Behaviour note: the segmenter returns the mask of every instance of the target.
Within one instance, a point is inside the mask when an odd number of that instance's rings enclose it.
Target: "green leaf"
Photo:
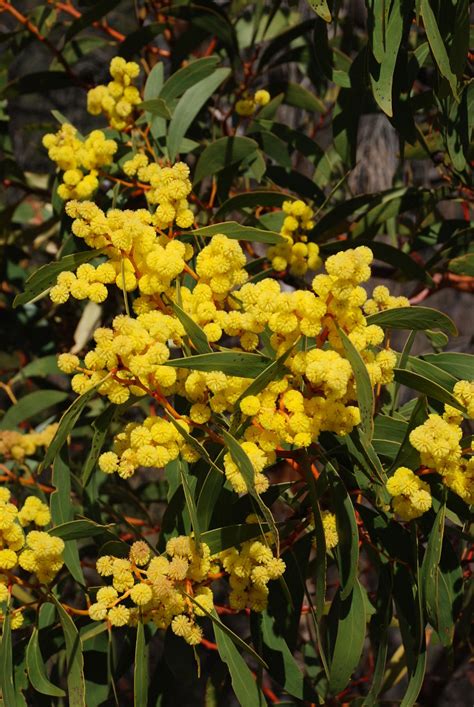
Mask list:
[[[305,677],[292,654],[285,639],[280,635],[277,623],[269,614],[267,610],[259,614],[253,614],[252,619],[260,624],[262,639],[262,654],[269,666],[268,674],[289,694],[301,700],[312,701],[320,701]]]
[[[468,254],[451,259],[448,264],[448,270],[456,274],[467,276],[474,277],[474,253],[468,253]]]
[[[66,612],[56,597],[52,595],[55,604],[58,612],[65,639],[66,653],[66,665],[67,685],[68,703],[69,707],[85,707],[85,687],[83,667],[83,648],[81,639],[77,629],[72,619]]]
[[[62,271],[73,271],[80,265],[88,262],[102,253],[102,250],[90,250],[65,256],[59,260],[47,264],[34,271],[28,278],[25,283],[25,288],[24,292],[16,296],[13,303],[13,308],[26,304],[42,295],[56,283],[57,277]]]
[[[369,629],[373,651],[376,658],[371,687],[363,702],[363,707],[375,707],[378,703],[378,697],[382,687],[388,651],[389,633],[389,628],[392,616],[392,604],[393,600],[392,595],[392,572],[389,564],[385,563],[380,569],[379,576],[379,582],[376,595],[376,613],[372,616]]]
[[[144,101],[151,101],[158,98],[164,82],[164,66],[162,62],[157,62],[149,74],[144,87]],[[155,144],[159,145],[161,150],[161,145],[158,141],[165,136],[166,130],[166,122],[164,118],[146,112],[145,115],[148,125],[149,124],[152,137],[157,141]]]
[[[316,14],[320,17],[326,22],[329,23],[333,20],[326,0],[308,0],[308,4],[312,7]]]
[[[365,602],[362,587],[356,578],[352,592],[343,600],[339,589],[333,601],[328,617],[328,634],[330,648],[329,677],[329,692],[336,694],[345,688],[359,662],[362,652],[365,637],[366,625]]]
[[[415,330],[439,329],[449,334],[457,335],[457,330],[455,324],[446,314],[430,308],[419,306],[405,307],[382,311],[367,317],[367,323],[370,325],[375,324],[385,329],[389,328]]]
[[[280,234],[270,230],[256,228],[242,225],[233,221],[215,224],[207,226],[191,231],[187,231],[186,235],[207,237],[211,237],[216,234],[222,234],[227,236],[228,238],[262,243],[273,244],[283,243],[284,239]]]
[[[220,552],[231,547],[237,547],[245,541],[261,537],[262,531],[266,533],[269,529],[267,523],[245,523],[217,528],[201,533],[201,542],[208,545],[212,554]]]
[[[33,377],[46,377],[46,376],[60,373],[57,363],[57,354],[53,354],[47,356],[35,359],[19,370],[17,374],[12,378],[11,383],[13,383]]]
[[[440,385],[425,377],[411,371],[394,368],[394,379],[399,383],[424,394],[428,397],[443,403],[448,404],[464,413],[466,408],[448,391]]]
[[[385,35],[385,44],[383,56],[376,72],[371,72],[371,79],[374,98],[382,110],[389,116],[393,116],[392,99],[392,92],[395,68],[399,50],[403,35],[404,17],[403,12],[404,6],[404,2],[396,2],[392,4],[387,24]],[[377,21],[381,22],[380,11],[377,11]]]
[[[187,432],[185,428],[166,411],[169,420],[185,440],[189,446],[190,446],[198,453],[200,457],[206,461],[209,466],[221,476],[223,473],[212,460],[204,446],[200,442]]]
[[[438,26],[437,21],[429,0],[421,0],[420,7],[420,13],[423,20],[425,30],[430,47],[435,60],[441,74],[448,80],[454,97],[458,100],[458,93],[457,78],[451,68],[449,57]]]
[[[39,634],[38,629],[34,627],[27,647],[26,656],[26,660],[28,675],[30,681],[33,688],[42,694],[55,697],[63,697],[66,693],[60,688],[50,682],[46,672],[44,659],[41,653],[39,642]]]
[[[181,482],[183,489],[187,508],[191,521],[191,523],[195,538],[198,545],[201,543],[201,536],[195,500],[188,480],[189,472],[188,464],[184,461],[180,459],[178,463]]]
[[[239,411],[239,406],[242,399],[247,396],[253,395],[257,395],[272,381],[281,379],[285,373],[286,369],[285,364],[286,359],[294,348],[294,344],[291,347],[263,370],[243,392],[236,401],[234,405],[234,411]]]
[[[158,96],[168,103],[181,96],[189,89],[193,87],[199,82],[213,74],[219,61],[219,57],[215,56],[201,58],[191,62],[184,67],[173,73],[165,83]]]
[[[446,507],[443,503],[439,509],[429,536],[421,570],[422,592],[426,612],[429,622],[437,632],[443,646],[448,647],[452,645],[454,630],[454,624],[459,608],[463,582],[462,569],[458,559],[447,539],[443,537],[445,524]]]
[[[157,98],[148,100],[141,103],[136,107],[140,110],[143,110],[155,116],[158,116],[165,119],[170,120],[172,116],[170,109],[166,103],[162,98]]]
[[[5,707],[14,707],[17,703],[13,672],[12,642],[11,627],[11,618],[10,607],[8,607],[2,624],[2,635],[0,645],[0,684],[3,701]]]
[[[222,428],[221,432],[232,459],[237,466],[244,479],[248,492],[256,502],[261,512],[273,534],[277,547],[277,555],[279,552],[279,534],[273,517],[270,511],[263,502],[260,496],[255,489],[254,478],[255,472],[252,464],[248,456],[245,451],[236,439],[229,433]]]
[[[214,631],[219,654],[221,658],[227,667],[230,673],[233,688],[240,705],[245,705],[245,707],[261,707],[266,704],[266,700],[251,672],[249,668],[237,649],[233,642],[217,623],[214,623]],[[217,617],[214,609],[213,614]]]
[[[103,381],[102,381],[77,398],[61,417],[57,431],[47,450],[44,458],[40,465],[39,470],[43,469],[50,465],[63,446],[75,425],[87,403],[92,399]]]
[[[234,211],[243,211],[248,208],[255,209],[262,206],[272,206],[281,207],[284,201],[292,201],[294,197],[281,191],[259,190],[253,190],[251,191],[238,194],[230,198],[223,203],[216,212],[214,218],[217,219],[221,218],[227,213]]]
[[[470,380],[474,379],[474,357],[472,354],[452,352],[446,352],[448,353],[430,354],[423,355],[423,360],[433,364],[438,368],[442,369],[459,379]]]
[[[89,452],[82,471],[82,481],[84,488],[88,483],[92,473],[95,468],[111,423],[118,410],[118,406],[114,404],[110,404],[105,409],[92,423],[92,428],[94,432]]]
[[[360,410],[361,418],[360,426],[369,441],[373,438],[373,428],[374,398],[372,386],[366,366],[361,356],[348,337],[341,329],[337,329],[347,356],[353,370],[356,384],[358,405]]]
[[[227,68],[218,68],[211,75],[196,83],[186,90],[179,101],[174,111],[172,120],[170,121],[167,139],[167,146],[170,161],[174,161],[178,152],[181,142],[194,119],[206,102],[212,95],[218,87],[229,75],[231,70]]]
[[[145,629],[143,624],[140,620],[137,625],[137,629],[135,651],[134,674],[134,707],[147,707],[148,701],[148,686],[149,682],[148,665],[148,646],[146,642]]]
[[[302,85],[288,81],[283,82],[279,81],[271,84],[272,90],[284,92],[284,103],[300,109],[306,110],[312,113],[325,113],[326,109],[325,104],[310,91]]]
[[[211,353],[212,351],[206,335],[201,327],[195,322],[193,318],[186,313],[180,306],[171,301],[170,305],[179,320],[183,326],[191,342],[199,354],[204,354]]]
[[[236,351],[234,352],[221,352],[205,354],[199,354],[192,356],[169,360],[163,365],[179,368],[184,368],[203,371],[221,371],[229,375],[237,376],[247,378],[252,378],[258,375],[268,367],[270,359],[261,355]]]
[[[410,434],[412,430],[421,425],[427,420],[427,407],[426,398],[423,396],[417,400],[409,419],[408,423],[405,428],[405,432],[394,461],[391,468],[394,470],[401,466],[405,466],[409,468],[418,468],[420,461],[419,452],[412,447],[409,440]]]
[[[357,577],[359,554],[359,537],[356,519],[352,501],[342,480],[331,463],[328,463],[326,470],[330,486],[332,503],[336,517],[336,524],[339,540],[335,550],[339,570],[341,587],[340,591],[341,599],[345,600],[352,591]]]
[[[52,480],[55,490],[50,496],[50,509],[52,521],[54,525],[60,527],[72,520],[74,512],[71,502],[71,474],[68,457],[66,450],[62,449],[54,459],[52,475]],[[64,561],[72,576],[78,583],[84,585],[85,583],[78,550],[77,542],[69,542],[65,539]]]
[[[196,184],[206,177],[217,173],[247,158],[257,150],[258,146],[257,142],[247,137],[233,136],[235,137],[223,137],[212,142],[204,149],[199,158],[195,168],[194,177],[194,184]]]
[[[55,526],[48,531],[50,535],[59,537],[65,541],[74,540],[102,535],[105,533],[110,532],[110,529],[114,527],[113,524],[105,525],[100,525],[89,519],[79,519],[77,520],[72,520]]]
[[[8,409],[0,422],[0,428],[5,430],[15,428],[22,422],[35,416],[45,410],[65,400],[68,396],[66,392],[51,390],[42,390],[40,391],[35,391],[26,395]]]

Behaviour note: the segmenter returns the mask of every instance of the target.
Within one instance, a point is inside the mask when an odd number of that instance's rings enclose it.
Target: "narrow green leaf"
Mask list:
[[[60,372],[57,363],[57,354],[53,354],[47,356],[35,359],[19,370],[17,374],[11,380],[12,383],[34,377],[45,377],[49,375],[59,374]]]
[[[266,523],[259,524],[257,523],[245,523],[217,528],[201,533],[201,542],[208,545],[212,554],[220,552],[231,547],[236,547],[248,540],[261,537],[262,531],[266,533],[269,529]]]
[[[263,656],[268,664],[270,676],[284,688],[285,692],[301,700],[310,701],[319,701],[318,697],[305,677],[292,654],[285,639],[279,633],[275,620],[269,615],[267,610],[258,615],[254,615],[256,620],[260,622],[263,644]]]
[[[137,625],[137,629],[135,651],[134,674],[134,707],[147,707],[148,701],[148,685],[149,681],[148,666],[148,646],[146,642],[145,628],[141,620]]]
[[[118,406],[114,404],[110,404],[105,409],[92,423],[92,428],[94,432],[89,452],[82,471],[82,482],[84,487],[87,486],[100,454],[111,423],[118,410]]]
[[[28,278],[25,283],[25,288],[24,292],[16,296],[13,303],[14,308],[28,303],[43,294],[56,283],[57,277],[62,271],[71,271],[76,270],[78,266],[89,261],[102,254],[102,250],[90,250],[65,256],[59,260],[47,264],[34,271]]]
[[[50,682],[46,672],[44,659],[41,653],[39,642],[39,634],[38,629],[34,627],[27,647],[26,656],[26,660],[28,675],[30,681],[33,688],[42,694],[55,697],[63,697],[66,693],[60,688]]]
[[[57,431],[46,452],[44,459],[40,465],[39,470],[43,469],[50,465],[63,446],[85,407],[94,396],[103,381],[102,381],[77,398],[67,410],[61,418]]]
[[[80,519],[76,520],[73,520],[57,525],[49,530],[49,534],[60,538],[66,541],[74,540],[102,535],[111,531],[109,530],[115,526],[113,524],[105,525],[100,525],[89,519]]]
[[[13,669],[12,644],[10,607],[8,607],[2,624],[2,635],[0,645],[0,684],[3,700],[5,707],[13,707],[17,704],[14,680]]]
[[[179,101],[174,111],[172,120],[170,121],[167,139],[167,146],[170,161],[174,161],[178,152],[181,142],[194,119],[206,102],[212,95],[218,87],[229,75],[231,70],[227,68],[218,68],[211,75],[201,80],[186,90]]]
[[[330,12],[327,0],[308,0],[308,4],[312,7],[316,14],[324,20],[325,22],[330,23],[332,20],[331,12]]]
[[[424,394],[428,397],[443,403],[448,404],[462,412],[466,412],[464,406],[448,391],[440,385],[425,377],[411,371],[394,368],[394,379],[401,384]]]
[[[367,317],[367,324],[375,324],[385,329],[389,328],[415,330],[439,329],[449,334],[457,335],[457,330],[455,324],[446,314],[430,308],[418,306],[405,307],[383,311]]]
[[[230,166],[240,162],[251,155],[257,150],[258,146],[257,142],[247,137],[236,136],[232,137],[222,137],[209,144],[203,151],[200,156],[196,165],[194,175],[194,184],[196,184],[206,177],[217,173]]]
[[[346,599],[353,589],[357,576],[359,553],[359,538],[357,524],[353,504],[345,486],[332,464],[328,463],[326,470],[330,486],[332,502],[336,517],[336,523],[339,540],[335,550],[339,571],[341,588],[340,592],[342,601]]]
[[[273,381],[282,378],[286,371],[285,364],[286,359],[294,348],[294,344],[290,348],[264,369],[246,389],[242,393],[234,404],[234,411],[238,411],[240,402],[244,397],[252,395],[258,395],[267,385]]]
[[[195,500],[188,479],[189,472],[188,465],[185,461],[179,459],[179,469],[181,482],[186,500],[186,504],[197,544],[200,545],[201,541],[201,536]]]
[[[0,429],[8,430],[16,428],[22,422],[65,400],[68,396],[66,392],[51,390],[42,390],[40,391],[35,391],[26,395],[8,409],[0,422]]]
[[[448,81],[454,97],[458,100],[458,93],[457,78],[451,68],[449,57],[440,32],[437,21],[429,0],[421,0],[420,7],[420,12],[424,25],[428,41],[433,55],[440,72]]]
[[[328,626],[330,650],[330,665],[329,692],[336,694],[345,688],[359,662],[362,652],[366,628],[365,602],[362,587],[356,578],[352,592],[343,600],[340,591],[338,591],[332,604],[328,617]]]
[[[249,668],[235,646],[233,642],[218,624],[214,623],[214,631],[219,654],[221,658],[229,670],[231,677],[232,685],[236,696],[240,704],[246,707],[261,707],[266,704],[266,700],[251,672]],[[214,610],[215,617],[218,618]]]
[[[256,502],[269,527],[273,533],[277,548],[277,555],[279,552],[279,534],[273,517],[270,511],[263,502],[260,496],[255,489],[254,476],[255,474],[253,466],[248,456],[245,451],[236,439],[229,433],[222,428],[221,433],[233,460],[243,477],[247,487],[248,492]]]
[[[252,378],[258,375],[268,367],[270,359],[266,357],[256,354],[234,351],[236,352],[221,352],[205,354],[199,354],[192,356],[169,360],[164,365],[173,367],[204,371],[221,371],[229,375],[237,376],[245,378]]]
[[[224,215],[233,211],[243,211],[248,208],[254,209],[260,206],[272,206],[281,207],[284,201],[291,201],[295,198],[293,196],[280,191],[262,190],[252,190],[252,191],[240,193],[226,200],[219,208],[215,214],[214,219],[222,218]]]
[[[403,35],[404,17],[403,10],[405,5],[401,2],[392,3],[385,34],[385,48],[381,62],[377,69],[376,76],[371,72],[371,79],[374,98],[380,107],[389,117],[393,116],[392,97],[392,92],[395,68],[399,50]]]
[[[467,276],[474,277],[474,253],[468,253],[468,254],[451,259],[448,264],[448,270],[456,274]]]
[[[419,464],[419,452],[412,447],[409,440],[411,431],[424,423],[428,416],[426,398],[423,396],[417,400],[405,429],[404,435],[399,447],[397,454],[391,468],[394,470],[401,466],[405,466],[409,468],[418,468]]]
[[[170,109],[166,103],[162,98],[156,98],[145,101],[141,103],[137,106],[138,109],[146,111],[154,116],[157,116],[165,119],[170,120],[172,116]]]
[[[52,480],[55,490],[50,496],[50,509],[52,521],[55,526],[60,527],[72,520],[74,512],[71,502],[71,474],[69,462],[66,450],[62,448],[53,462]],[[84,585],[85,583],[78,550],[77,543],[64,538],[65,542],[65,549],[63,554],[65,564],[72,576],[79,584]]]
[[[83,667],[83,650],[82,643],[77,629],[72,619],[66,612],[57,598],[52,595],[55,604],[58,612],[65,639],[66,653],[67,690],[69,707],[85,707],[85,687]]]
[[[269,230],[245,226],[233,221],[215,224],[186,232],[187,235],[207,237],[211,237],[217,234],[221,234],[225,235],[229,238],[248,241],[252,241],[270,244],[284,243],[284,239],[279,233]]]
[[[206,335],[200,326],[195,322],[193,318],[186,313],[180,306],[171,301],[170,305],[179,320],[183,326],[191,342],[199,354],[204,354],[211,353],[212,351]]]
[[[447,372],[458,379],[470,380],[474,379],[474,355],[465,353],[447,352],[448,353],[430,354],[425,354],[422,358],[426,361]]]
[[[366,366],[361,356],[348,337],[341,329],[338,329],[347,357],[353,369],[356,384],[358,405],[360,410],[361,418],[360,426],[370,443],[373,435],[373,426],[374,398],[372,386]]]
[[[218,56],[210,56],[201,58],[191,62],[184,67],[173,73],[163,86],[158,96],[168,103],[182,95],[185,91],[192,87],[213,73],[219,61]]]
[[[369,629],[374,655],[376,655],[376,660],[372,678],[372,683],[370,689],[363,702],[363,707],[375,707],[378,703],[378,697],[382,688],[388,651],[389,633],[389,627],[392,616],[392,572],[389,564],[385,563],[380,569],[379,580],[376,597],[376,613],[372,616]]]

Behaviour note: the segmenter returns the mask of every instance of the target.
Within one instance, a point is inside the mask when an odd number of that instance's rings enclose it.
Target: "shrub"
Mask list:
[[[91,130],[53,110],[57,123],[41,140],[55,172],[48,184],[7,159],[4,176],[14,195],[4,214],[9,226],[5,297],[22,338],[4,358],[2,390],[10,403],[0,422],[0,532],[1,688],[5,705],[24,704],[174,704],[182,693],[199,705],[236,699],[245,707],[288,699],[303,703],[378,703],[379,697],[414,705],[423,687],[428,650],[438,643],[458,661],[465,657],[469,616],[469,524],[474,472],[467,421],[474,414],[473,356],[443,349],[458,332],[450,316],[423,304],[442,284],[469,290],[472,264],[467,241],[469,176],[468,127],[470,83],[463,77],[467,6],[440,10],[428,3],[388,3],[384,16],[368,1],[367,34],[352,34],[354,46],[347,47],[348,14],[333,18],[327,2],[311,3],[316,13],[303,20],[293,5],[255,4],[254,13],[225,4],[160,6],[156,22],[142,10],[140,27],[124,35],[103,19],[116,3],[98,3],[81,11],[67,3],[35,9],[28,18],[6,1],[0,8],[23,28],[6,40],[9,47],[35,40],[54,55],[56,66],[12,81],[4,92],[8,100],[31,91],[84,83],[75,66],[101,33],[118,43],[105,82],[87,87],[86,109],[95,119]],[[369,111],[390,118],[408,162],[427,150],[445,179],[428,188],[394,173],[389,189],[351,195],[358,122]],[[462,218],[444,218],[438,202],[462,210]],[[333,129],[325,150],[315,138],[326,123]],[[288,80],[293,62],[311,81]],[[39,224],[33,224],[30,209],[39,209]]]

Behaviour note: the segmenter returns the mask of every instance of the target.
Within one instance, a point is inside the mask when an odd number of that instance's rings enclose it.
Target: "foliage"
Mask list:
[[[348,2],[183,2],[124,3],[119,1],[32,4],[31,10],[0,0],[4,36],[1,133],[4,203],[1,220],[4,249],[2,303],[6,319],[1,367],[0,467],[0,687],[4,704],[139,705],[228,702],[232,693],[244,707],[270,702],[373,705],[388,699],[411,705],[428,692],[427,654],[439,644],[454,667],[466,658],[471,609],[469,536],[474,472],[469,422],[474,413],[473,356],[447,349],[458,333],[451,317],[423,303],[443,287],[472,290],[470,230],[473,95],[466,64],[469,44],[468,4],[420,0],[366,1],[361,25],[355,29]],[[397,141],[396,166],[376,191],[362,184],[360,134],[367,119],[380,121]],[[26,164],[18,147],[15,117],[31,99],[51,103],[66,89],[80,101],[80,117],[54,109],[47,125],[36,126],[34,146],[43,161]],[[11,59],[37,55],[37,70],[7,75]],[[430,165],[430,180],[415,178],[420,165]],[[368,281],[372,275],[404,296]],[[87,77],[87,60],[98,69]]]

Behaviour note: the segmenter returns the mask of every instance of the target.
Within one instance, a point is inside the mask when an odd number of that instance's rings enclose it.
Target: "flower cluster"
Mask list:
[[[132,177],[137,176],[142,186],[146,184],[145,195],[148,203],[156,208],[153,214],[153,224],[159,229],[167,229],[175,223],[180,228],[188,228],[194,223],[194,216],[189,206],[188,198],[192,190],[192,186],[189,177],[189,168],[184,162],[178,162],[171,166],[161,166],[155,162],[150,163],[148,157],[142,153],[136,153],[134,157],[124,163],[123,170],[127,176]]]
[[[376,286],[372,293],[372,298],[367,300],[364,305],[364,311],[367,315],[371,315],[381,311],[402,307],[406,307],[410,305],[408,298],[401,296],[392,296],[386,286]]]
[[[48,506],[35,496],[27,497],[21,508],[11,502],[11,495],[9,490],[5,488],[0,488],[0,604],[7,600],[8,594],[7,585],[9,580],[7,576],[20,568],[35,575],[40,583],[50,583],[63,564],[64,542],[59,538],[50,536],[48,532],[32,529],[25,534],[24,528],[33,524],[38,527],[44,527],[50,523],[51,518]],[[16,611],[13,616],[12,628],[20,628],[23,620],[21,611]]]
[[[213,595],[206,583],[213,568],[209,547],[204,544],[198,546],[192,538],[184,536],[169,539],[164,555],[151,557],[149,547],[141,540],[132,545],[128,558],[118,558],[111,556],[101,556],[97,562],[97,570],[100,576],[112,578],[112,586],[103,587],[97,592],[96,601],[89,608],[89,615],[94,620],[106,620],[113,626],[134,625],[139,621],[152,622],[159,628],[164,629],[171,625],[173,632],[192,645],[198,644],[202,637],[202,631],[195,618],[213,610]]]
[[[338,327],[343,328],[364,359],[372,384],[385,384],[392,380],[396,356],[390,349],[377,350],[384,337],[383,329],[374,325],[368,326],[362,310],[367,295],[360,284],[369,277],[372,254],[365,246],[329,257],[326,264],[327,274],[316,275],[312,291],[283,292],[277,280],[265,279],[257,283],[246,283],[245,258],[238,242],[217,233],[196,257],[197,283],[192,291],[185,287],[180,287],[180,303],[185,312],[201,326],[211,342],[218,342],[223,334],[239,338],[243,350],[256,350],[260,343],[260,335],[266,330],[276,355],[286,355],[284,374],[279,380],[270,382],[258,395],[244,395],[249,383],[248,378],[168,366],[171,341],[180,347],[185,330],[172,309],[160,311],[150,294],[142,294],[132,303],[138,317],[117,316],[110,329],[100,328],[95,332],[96,348],[87,354],[82,368],[77,358],[65,353],[59,358],[59,365],[66,373],[76,372],[72,384],[76,392],[83,393],[94,385],[114,403],[124,403],[131,394],[141,396],[147,393],[158,399],[177,393],[191,403],[187,431],[194,425],[206,424],[214,413],[235,413],[236,402],[249,423],[243,433],[242,445],[253,467],[256,489],[263,492],[269,484],[262,471],[274,462],[276,449],[282,445],[305,447],[316,441],[323,430],[347,435],[361,420],[357,405],[354,375],[340,338]],[[177,456],[177,446],[183,454],[190,454],[186,447],[179,445],[174,435],[171,449],[151,449],[138,453],[140,445],[127,438],[117,458],[109,455],[102,470],[130,475],[138,465],[159,466]],[[225,458],[225,473],[233,488],[241,494],[247,491],[246,483],[233,459],[228,453]],[[155,244],[148,253],[147,262],[150,266],[157,249],[167,250],[184,244],[170,240],[166,248]],[[82,211],[90,205],[74,203],[68,207]],[[304,337],[312,343],[304,348],[297,345]],[[98,245],[95,236],[86,235],[90,245]],[[166,294],[172,301],[176,294],[169,287]],[[138,278],[138,287],[143,290],[144,275]],[[134,263],[141,257],[135,249]],[[185,265],[182,259],[175,272]],[[149,431],[143,434],[148,441]]]
[[[173,424],[159,417],[147,417],[142,424],[134,423],[129,423],[122,432],[115,436],[113,450],[102,454],[99,459],[99,466],[102,471],[109,474],[116,472],[123,478],[129,478],[139,466],[161,468],[181,455],[185,460],[191,462],[196,460],[196,453],[189,445],[185,444],[183,437]],[[184,431],[189,433],[189,425],[182,419],[178,424]]]
[[[446,405],[444,415],[431,414],[423,425],[417,427],[410,434],[410,444],[419,451],[422,465],[440,474],[445,485],[458,495],[468,504],[474,503],[474,457],[468,458],[467,454],[468,450],[463,450],[460,443],[462,436],[461,422],[463,418],[459,411],[451,406]],[[474,382],[460,381],[454,387],[453,393],[456,397],[467,409],[468,414],[471,418],[474,412]]]
[[[139,65],[134,62],[128,62],[121,57],[113,57],[110,66],[110,73],[113,79],[106,85],[100,85],[88,91],[87,100],[87,108],[90,114],[94,115],[105,114],[111,127],[122,131],[132,121],[134,108],[141,102],[141,97],[137,88],[131,85],[134,79],[138,77],[140,69]]]
[[[270,100],[270,93],[264,89],[260,89],[253,95],[248,94],[243,98],[237,101],[235,106],[235,110],[238,115],[242,117],[251,117],[259,108],[268,104]]]
[[[314,243],[309,243],[307,234],[314,226],[314,211],[301,200],[295,201],[285,201],[282,206],[283,211],[286,215],[280,233],[285,238],[285,242],[268,248],[267,255],[271,262],[273,269],[278,272],[285,271],[288,267],[291,274],[297,276],[302,276],[309,270],[317,270],[321,264],[319,256],[319,247]]]
[[[88,298],[101,303],[107,296],[106,284],[113,284],[127,292],[132,292],[138,288],[141,293],[150,296],[166,292],[170,287],[172,282],[184,269],[186,262],[193,254],[192,248],[177,240],[171,240],[166,235],[158,236],[152,222],[154,217],[145,209],[123,211],[116,209],[111,210],[106,214],[92,202],[69,201],[66,207],[67,214],[73,218],[72,231],[77,237],[82,238],[92,248],[102,249],[110,260],[95,268],[90,263],[79,266],[77,273],[63,272],[58,276],[57,283],[50,291],[50,296],[54,303],[64,303],[71,295],[78,299]]]
[[[142,396],[151,391],[161,390],[163,395],[174,394],[178,375],[176,369],[162,365],[168,360],[170,353],[166,341],[183,336],[184,332],[179,320],[157,311],[140,314],[136,319],[123,315],[116,316],[112,323],[112,328],[99,328],[94,333],[96,348],[85,355],[84,368],[80,367],[78,358],[70,354],[59,356],[58,365],[66,372],[70,373],[79,368],[80,372],[76,374],[72,380],[73,390],[81,395],[95,385],[100,384],[99,393],[107,395],[110,401],[119,404],[127,401],[130,394]]]
[[[62,182],[57,189],[58,196],[64,200],[77,199],[82,200],[90,198],[99,187],[98,172],[99,168],[112,163],[113,157],[117,150],[117,143],[113,140],[107,139],[101,130],[93,130],[85,140],[79,139],[76,128],[70,124],[64,123],[56,134],[46,134],[43,138],[43,145],[48,151],[49,158],[63,171]]]
[[[404,521],[408,521],[420,516],[431,508],[432,500],[429,485],[418,477],[409,469],[405,467],[399,467],[389,479],[386,485],[387,490],[393,497],[392,503],[394,512]]]
[[[286,567],[284,561],[274,555],[272,549],[262,542],[257,540],[244,542],[239,550],[234,547],[222,552],[219,557],[224,569],[229,575],[229,581],[231,589],[229,596],[230,607],[239,610],[249,607],[252,611],[261,612],[266,608],[268,601],[268,581],[277,579],[283,575]]]
[[[0,457],[7,458],[11,458],[17,461],[21,461],[26,457],[33,456],[39,447],[48,447],[56,431],[59,424],[55,423],[45,427],[43,430],[31,432],[23,434],[13,430],[0,430]]]

